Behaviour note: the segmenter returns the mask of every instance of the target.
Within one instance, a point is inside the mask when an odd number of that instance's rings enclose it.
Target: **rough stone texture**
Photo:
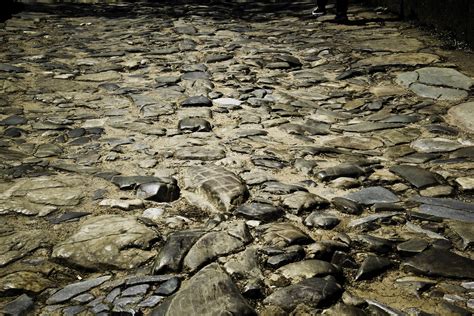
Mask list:
[[[474,133],[474,102],[466,102],[468,103],[463,103],[456,106],[452,107],[448,110],[448,119],[456,126],[460,126],[471,133]]]
[[[245,315],[258,315],[250,306],[241,295],[238,289],[231,279],[222,269],[218,264],[210,264],[195,275],[172,297],[151,313],[155,316],[192,315],[218,315],[222,314]]]
[[[332,300],[336,299],[341,292],[341,286],[331,277],[327,277],[325,278],[310,278],[293,285],[278,289],[265,299],[264,302],[268,304],[276,305],[288,312],[290,312],[299,304],[305,304],[314,308],[327,303]]]
[[[456,254],[447,250],[433,248],[425,251],[403,263],[403,267],[408,270],[421,274],[431,276],[441,276],[451,278],[463,278],[474,279],[474,261],[468,258]]]
[[[20,231],[16,232],[7,230],[0,235],[0,267],[6,266],[6,265],[27,255],[27,254],[41,246],[46,241],[46,237],[41,230]]]
[[[55,293],[47,299],[46,304],[54,304],[61,303],[68,300],[77,295],[85,292],[103,283],[111,278],[111,276],[104,276],[95,279],[91,279],[83,281],[76,283],[70,284]]]
[[[229,211],[246,201],[248,195],[248,191],[246,186],[242,179],[233,173],[224,168],[218,167],[205,166],[201,167],[194,167],[187,169],[185,177],[185,184],[186,188],[194,191],[206,198],[217,210],[222,212]]]
[[[148,247],[151,241],[158,237],[156,232],[140,223],[132,216],[104,215],[91,218],[83,222],[79,230],[65,241],[55,246],[53,250],[52,257],[56,259],[64,261],[70,264],[89,269],[106,269],[111,267],[122,269],[136,267],[153,256],[153,252],[142,250]]]

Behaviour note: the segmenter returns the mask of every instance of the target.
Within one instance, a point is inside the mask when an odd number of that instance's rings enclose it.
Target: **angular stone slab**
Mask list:
[[[172,233],[168,236],[165,244],[160,251],[156,258],[151,272],[156,274],[165,271],[179,271],[181,268],[181,264],[185,256],[189,250],[204,233],[204,231],[198,230],[186,230]]]
[[[177,183],[177,180],[173,178],[169,178],[162,177],[155,181],[148,183],[144,183],[139,186],[137,190],[137,197],[143,199],[151,200],[159,202],[170,202],[174,201],[178,199],[180,195],[180,190]]]
[[[465,202],[458,200],[453,199],[433,198],[417,196],[410,199],[423,204],[420,207],[416,212],[419,213],[437,217],[445,219],[450,219],[457,220],[465,222],[474,222],[474,204]]]
[[[2,233],[0,237],[0,267],[6,266],[8,264],[25,256],[42,245],[42,243],[46,241],[46,235],[43,231],[37,230],[32,230],[28,231],[23,231]]]
[[[378,203],[395,203],[401,200],[393,193],[387,189],[380,187],[368,187],[356,192],[350,193],[343,198],[345,198],[364,205],[370,205]]]
[[[339,136],[339,137],[329,140],[325,144],[326,146],[351,149],[362,150],[372,150],[383,146],[384,145],[382,141],[374,137],[365,137],[343,136]]]
[[[375,56],[366,58],[359,61],[352,65],[352,68],[360,67],[373,66],[412,66],[427,65],[436,62],[440,60],[439,56],[433,54],[423,53],[397,53],[381,56]]]
[[[111,276],[103,276],[98,278],[81,281],[76,283],[70,284],[58,291],[48,298],[46,302],[48,304],[56,304],[64,302],[72,298],[93,288],[98,286],[111,278]]]
[[[336,266],[328,262],[320,260],[304,260],[298,262],[290,263],[278,269],[276,272],[281,274],[285,277],[289,279],[296,280],[306,279],[318,276],[318,277],[322,277],[330,274],[335,275],[341,273],[340,269]]]
[[[474,133],[474,102],[467,102],[450,108],[448,111],[448,120],[455,126],[460,126],[462,127],[471,133]]]
[[[200,166],[198,167],[192,167],[187,169],[184,177],[185,187],[195,192],[203,197],[215,207],[219,211],[224,212],[228,212],[237,206],[245,202],[249,194],[248,190],[244,182],[241,178],[225,168],[213,166]]]
[[[244,246],[244,242],[226,232],[222,231],[223,232],[210,232],[203,236],[193,245],[184,259],[183,264],[186,269],[192,272],[196,270],[206,263],[219,256],[228,254],[240,249]]]
[[[230,315],[257,316],[256,312],[250,306],[242,296],[230,277],[225,273],[219,265],[214,263],[207,266],[200,271],[195,275],[186,283],[182,287],[176,294],[153,311],[151,315],[156,316],[172,316],[195,315],[209,316],[220,315]]]
[[[78,231],[63,242],[54,247],[52,255],[54,259],[64,261],[72,265],[88,269],[96,270],[107,269],[111,267],[121,269],[127,269],[136,267],[152,257],[155,252],[140,250],[148,247],[151,242],[158,237],[156,232],[137,221],[135,217],[131,216],[113,215],[104,215],[90,218],[83,222]]]
[[[456,254],[447,250],[435,248],[432,248],[421,253],[402,263],[402,267],[406,269],[423,275],[434,276],[438,276],[452,278],[461,278],[474,279],[474,260]]]
[[[315,308],[332,301],[336,299],[342,291],[341,286],[337,283],[333,277],[319,278],[315,277],[304,280],[296,284],[279,289],[274,292],[264,300],[264,304],[278,306],[288,312],[294,310],[297,305],[302,304]]]
[[[249,204],[244,204],[240,206],[236,209],[235,214],[242,216],[246,218],[259,220],[266,221],[270,221],[278,218],[284,214],[284,213],[280,208],[276,207],[271,204],[259,203],[247,203]]]
[[[439,184],[438,180],[432,172],[416,166],[406,165],[398,165],[390,168],[389,170],[394,173],[401,177],[410,183],[417,188],[421,189],[438,184]]]
[[[423,139],[419,139],[411,143],[411,147],[417,151],[423,153],[435,153],[450,152],[461,148],[463,145],[455,141],[449,139],[441,138],[427,138]]]
[[[213,147],[196,146],[192,147],[187,147],[181,148],[175,151],[174,156],[176,159],[183,160],[196,160],[209,161],[218,160],[222,159],[226,157],[226,153],[224,149],[219,147]]]
[[[268,245],[279,247],[285,247],[296,244],[307,244],[315,241],[310,237],[297,227],[289,223],[273,223],[258,227],[259,230],[263,231],[263,242]]]
[[[46,278],[46,276],[41,273],[37,272],[23,271],[17,271],[19,272],[14,272],[1,277],[0,278],[0,295],[2,296],[14,294],[19,292],[34,293],[40,293],[46,289],[51,288],[55,286],[54,282],[53,282]]]

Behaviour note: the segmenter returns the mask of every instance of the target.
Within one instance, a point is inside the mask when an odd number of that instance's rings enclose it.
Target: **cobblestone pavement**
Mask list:
[[[67,6],[53,5],[22,13],[7,21],[0,31],[0,175],[0,308],[8,315],[136,315],[316,315],[324,311],[324,315],[471,315],[474,307],[473,206],[474,115],[472,54],[448,51],[441,41],[383,12],[355,6],[350,9],[351,25],[331,24],[331,15],[315,21],[311,16],[312,1],[271,4],[263,0],[244,5],[222,1],[210,5],[173,3]]]

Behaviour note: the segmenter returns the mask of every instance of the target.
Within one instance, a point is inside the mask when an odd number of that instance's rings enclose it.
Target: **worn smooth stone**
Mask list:
[[[337,210],[343,213],[351,214],[356,215],[361,214],[363,210],[361,204],[355,201],[342,197],[336,197],[331,200],[331,202]]]
[[[315,209],[319,209],[329,205],[328,201],[315,194],[307,192],[298,191],[291,194],[284,198],[282,204],[288,208],[292,211],[298,213],[304,211],[310,211]]]
[[[414,66],[427,65],[436,62],[440,60],[439,56],[433,54],[423,53],[397,53],[381,56],[376,56],[370,57],[360,60],[353,65],[353,67],[380,66]]]
[[[400,214],[399,212],[381,212],[379,213],[370,215],[350,221],[347,226],[350,227],[356,227],[371,223],[375,221],[381,220],[393,217],[394,216]]]
[[[192,97],[191,97],[182,102],[181,105],[183,107],[211,107],[213,102],[206,97],[202,96],[194,96]]]
[[[196,241],[197,242],[193,245],[184,259],[183,266],[190,271],[195,271],[206,263],[214,259],[219,256],[228,254],[242,248],[246,243],[246,242],[225,232],[211,232],[206,234]]]
[[[212,166],[201,166],[199,167],[192,167],[187,169],[184,177],[185,187],[195,192],[200,195],[211,204],[219,211],[224,212],[230,211],[244,202],[245,202],[248,197],[248,190],[245,184],[241,178],[225,168]]]
[[[271,221],[280,217],[285,213],[281,209],[274,206],[270,204],[258,203],[250,203],[248,204],[244,204],[240,206],[236,209],[234,213],[249,219],[253,219],[265,221]]]
[[[131,216],[115,215],[103,215],[90,218],[83,222],[78,231],[63,242],[55,246],[53,250],[52,257],[83,268],[96,270],[105,269],[112,267],[123,269],[133,268],[138,266],[154,255],[154,252],[141,250],[148,247],[151,241],[158,237],[155,231],[138,222],[136,218]]]
[[[362,263],[355,277],[356,280],[362,280],[371,278],[378,274],[382,272],[391,265],[391,261],[389,259],[382,257],[371,255],[369,255]]]
[[[125,210],[130,210],[136,208],[140,208],[144,206],[143,200],[139,199],[128,200],[108,199],[104,199],[98,204],[101,206],[105,206],[115,208],[119,208]]]
[[[369,171],[360,166],[355,164],[341,164],[334,167],[327,168],[317,173],[318,178],[322,181],[326,181],[341,177],[347,177],[356,178],[365,175]]]
[[[439,186],[434,186],[426,188],[422,190],[420,190],[420,194],[421,196],[432,197],[442,197],[449,196],[453,194],[454,190],[451,186],[447,185],[437,185]]]
[[[150,296],[141,301],[137,306],[137,307],[146,308],[150,308],[155,307],[158,303],[162,301],[164,297],[162,296],[157,295],[153,295],[151,296]]]
[[[87,280],[71,284],[68,285],[52,295],[47,299],[46,303],[52,305],[50,304],[55,304],[64,302],[79,294],[83,293],[91,289],[100,285],[111,278],[111,276],[103,276],[101,277]]]
[[[150,287],[150,285],[148,284],[142,284],[134,286],[124,289],[121,294],[122,297],[131,296],[143,295],[146,294],[146,293]]]
[[[469,191],[474,190],[474,177],[460,177],[456,179],[456,183],[465,191]]]
[[[34,299],[25,294],[20,295],[20,296],[6,304],[3,308],[2,312],[9,316],[17,316],[26,315],[32,310],[34,306]]]
[[[474,228],[472,224],[467,222],[449,221],[448,225],[461,239],[463,248],[466,249],[472,245],[474,244]]]
[[[41,273],[37,272],[23,271],[17,271],[0,277],[0,295],[5,296],[9,296],[13,295],[17,293],[29,293],[38,294],[46,289],[51,288],[55,286],[53,282],[46,278],[46,276]]]
[[[358,235],[356,240],[362,245],[370,251],[373,251],[379,253],[383,253],[383,254],[391,252],[393,247],[393,243],[390,241],[386,239],[369,235],[365,234],[367,235]]]
[[[411,143],[411,147],[417,151],[421,153],[437,153],[450,152],[459,149],[464,146],[460,143],[448,139],[440,138],[428,138],[426,139],[419,139]]]
[[[467,210],[463,208],[459,209],[440,205],[426,204],[422,204],[416,212],[417,213],[433,216],[439,218],[457,220],[467,222],[474,222],[474,213],[471,207],[471,210]]]
[[[225,158],[226,154],[224,149],[217,147],[213,147],[195,146],[193,147],[187,147],[181,148],[175,151],[174,156],[176,159],[183,160],[197,160],[208,161],[219,160]]]
[[[396,203],[401,200],[393,193],[389,190],[383,187],[377,186],[379,187],[367,187],[353,193],[350,193],[343,198],[365,205],[370,205],[378,203]]]
[[[402,267],[406,269],[422,275],[447,277],[450,278],[461,278],[474,279],[474,261],[466,257],[458,255],[450,251],[437,248],[432,248],[421,253],[402,263]]]
[[[193,315],[199,315],[208,316],[221,314],[238,315],[257,315],[255,311],[250,306],[242,296],[230,277],[220,268],[218,264],[214,263],[207,266],[201,270],[195,275],[174,295],[158,307],[152,311],[151,315],[156,316],[170,316]]]
[[[400,253],[405,254],[415,254],[420,253],[426,249],[429,245],[429,243],[423,239],[415,238],[414,238],[402,243],[401,243],[397,245],[397,249]]]
[[[410,183],[416,187],[416,188],[421,189],[438,184],[439,183],[437,179],[433,173],[422,168],[416,166],[404,165],[397,165],[390,168],[389,170],[403,178]]]
[[[371,137],[359,137],[343,136],[339,136],[339,137],[329,140],[324,144],[327,146],[345,148],[349,149],[364,150],[371,150],[376,149],[384,145],[382,141],[377,138]]]
[[[461,127],[469,132],[474,133],[474,102],[466,102],[468,103],[463,103],[450,108],[448,111],[448,120],[455,126]]]
[[[75,80],[81,81],[102,82],[110,82],[117,81],[121,79],[121,75],[117,72],[113,71],[108,71],[104,72],[96,73],[81,75],[75,78]]]
[[[172,294],[178,290],[180,286],[181,283],[179,279],[180,278],[174,277],[163,283],[156,289],[154,293],[160,295],[168,296]]]
[[[166,178],[162,177],[157,179],[157,181],[146,183],[140,184],[137,189],[137,197],[142,199],[151,200],[158,202],[170,202],[174,201],[178,199],[180,195],[180,190],[177,183],[177,180],[173,178]]]
[[[182,265],[182,261],[189,250],[204,233],[204,231],[198,230],[186,230],[175,232],[167,236],[166,242],[155,259],[152,269],[152,273],[156,274],[167,271],[179,271]]]
[[[276,272],[293,281],[298,280],[306,279],[318,276],[321,277],[328,275],[336,275],[340,273],[339,268],[332,264],[328,262],[320,260],[316,260],[307,260],[291,263],[281,267]]]
[[[12,115],[2,120],[0,120],[0,125],[7,126],[22,125],[27,123],[27,119],[25,117],[16,115]]]
[[[341,287],[332,276],[330,276],[323,278],[312,278],[306,279],[296,284],[275,290],[275,291],[264,299],[264,304],[275,305],[281,308],[287,312],[294,310],[297,305],[302,304],[315,308],[328,303],[336,299],[342,291]]]
[[[262,225],[257,228],[263,232],[263,239],[264,243],[268,245],[272,245],[278,247],[284,247],[297,244],[307,244],[313,242],[311,238],[301,230],[295,226],[289,223],[271,223],[273,224]]]
[[[340,223],[340,219],[333,215],[322,213],[317,211],[313,211],[304,221],[305,226],[314,227],[325,229],[331,229],[338,225]]]
[[[213,129],[212,128],[211,124],[206,120],[202,118],[184,118],[178,122],[178,129],[183,132],[209,132]]]
[[[46,237],[43,231],[39,230],[30,230],[26,231],[20,231],[22,230],[7,232],[0,237],[0,267],[3,267],[12,262],[21,258],[22,258],[31,252],[40,247],[42,243],[47,241]]]

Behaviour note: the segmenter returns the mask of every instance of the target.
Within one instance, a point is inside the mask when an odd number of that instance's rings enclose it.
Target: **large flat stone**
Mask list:
[[[458,126],[462,127],[469,132],[474,133],[474,102],[467,102],[450,108],[448,111],[448,119],[454,126]]]
[[[225,273],[219,265],[214,263],[204,268],[195,275],[186,283],[182,287],[177,293],[168,300],[152,311],[152,316],[171,316],[194,315],[210,316],[219,315],[242,315],[244,316],[257,315],[255,311],[250,306],[242,296],[230,277]]]
[[[42,243],[46,242],[46,235],[43,231],[37,230],[31,230],[27,231],[21,231],[13,232],[15,231],[5,232],[0,235],[0,267],[6,266],[8,264],[25,256],[42,245]]]
[[[241,178],[225,168],[212,166],[189,167],[186,171],[184,180],[186,188],[200,195],[219,211],[224,212],[230,211],[244,202],[245,202],[248,197],[248,190],[245,184]]]
[[[435,248],[433,248],[420,253],[402,264],[405,269],[421,274],[431,276],[439,276],[451,278],[463,278],[474,279],[474,260],[461,256],[447,250]]]
[[[63,242],[54,247],[52,255],[54,259],[64,261],[72,265],[88,269],[96,270],[107,269],[111,267],[121,269],[128,269],[136,267],[152,257],[155,253],[152,251],[141,250],[148,248],[151,242],[158,237],[155,231],[142,224],[134,217],[130,216],[108,215],[103,215],[88,219],[82,223],[78,231]]]

